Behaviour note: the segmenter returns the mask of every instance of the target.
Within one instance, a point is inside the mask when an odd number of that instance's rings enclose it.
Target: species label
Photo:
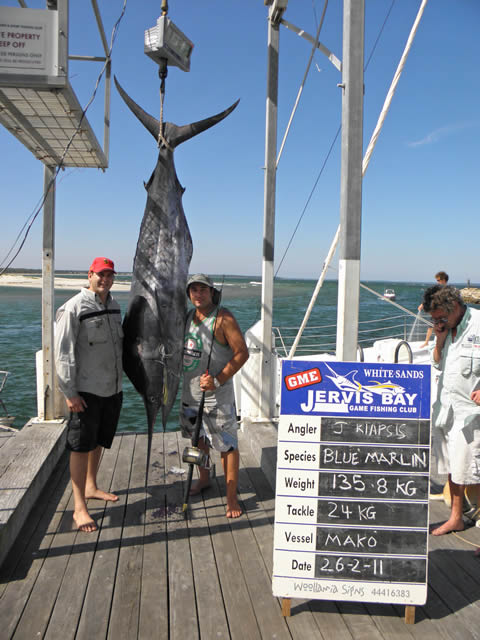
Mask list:
[[[281,411],[278,434],[273,583],[273,594],[278,597],[291,597],[423,605],[426,601],[427,592],[428,522],[428,502],[430,459],[430,366],[331,362],[284,361],[282,372]]]

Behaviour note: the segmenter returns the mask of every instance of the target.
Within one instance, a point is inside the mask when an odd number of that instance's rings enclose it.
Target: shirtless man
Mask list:
[[[74,499],[74,511],[73,518],[79,530],[85,532],[92,532],[98,529],[87,508],[86,500],[91,498],[114,502],[118,500],[117,496],[99,489],[96,480],[102,447],[110,449],[117,426],[122,402],[122,332],[120,307],[109,293],[114,281],[114,263],[108,258],[98,257],[93,261],[88,273],[89,286],[61,306],[57,312],[55,338],[55,360],[59,386],[66,399],[70,415],[67,431],[66,449],[70,451],[70,470]]]
[[[199,446],[208,456],[210,447],[220,452],[226,482],[227,500],[226,517],[231,518],[241,517],[242,511],[237,498],[237,491],[239,467],[239,455],[237,434],[238,426],[234,404],[233,375],[243,366],[249,355],[242,333],[232,313],[219,305],[220,293],[206,274],[198,274],[189,278],[187,285],[187,294],[194,308],[187,314],[184,349],[184,370],[180,421],[184,437],[192,437],[202,395],[205,391],[205,400]],[[192,487],[191,494],[195,495],[209,486],[209,468],[199,467],[200,478]],[[207,363],[210,355],[208,372]]]
[[[477,496],[479,492],[480,472],[480,311],[466,307],[458,290],[451,286],[436,285],[426,290],[423,299],[423,309],[431,315],[436,341],[431,350],[431,365],[441,371],[437,391],[437,397],[432,409],[433,446],[440,473],[448,473],[452,501],[450,519],[430,532],[436,536],[464,529],[463,512],[464,489],[466,485],[477,485]]]

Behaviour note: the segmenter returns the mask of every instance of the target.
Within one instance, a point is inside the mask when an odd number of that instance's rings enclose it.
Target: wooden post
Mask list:
[[[414,624],[415,622],[415,613],[416,607],[412,605],[406,605],[405,608],[405,623],[408,624]]]
[[[282,601],[282,615],[285,617],[290,617],[291,613],[291,599],[289,598],[283,598]]]

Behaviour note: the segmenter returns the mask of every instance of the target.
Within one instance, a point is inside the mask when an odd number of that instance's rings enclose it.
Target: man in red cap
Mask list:
[[[97,488],[96,479],[102,448],[110,448],[116,431],[122,402],[122,337],[121,314],[119,306],[110,293],[115,273],[113,260],[98,256],[93,261],[88,273],[89,287],[85,288],[59,308],[56,318],[55,345],[55,360],[59,385],[70,411],[66,447],[70,452],[70,470],[74,499],[74,521],[80,531],[91,532],[98,528],[88,511],[86,501],[91,498],[115,502],[119,497]]]

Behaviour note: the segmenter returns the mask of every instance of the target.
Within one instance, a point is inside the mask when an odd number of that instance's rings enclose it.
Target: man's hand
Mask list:
[[[85,400],[81,396],[77,396],[65,399],[69,410],[74,413],[83,412],[87,406]]]
[[[471,393],[471,399],[475,404],[480,405],[480,390],[476,390]]]
[[[201,376],[200,379],[200,387],[202,391],[215,391],[216,387],[215,388],[214,377],[212,376],[207,372]]]

